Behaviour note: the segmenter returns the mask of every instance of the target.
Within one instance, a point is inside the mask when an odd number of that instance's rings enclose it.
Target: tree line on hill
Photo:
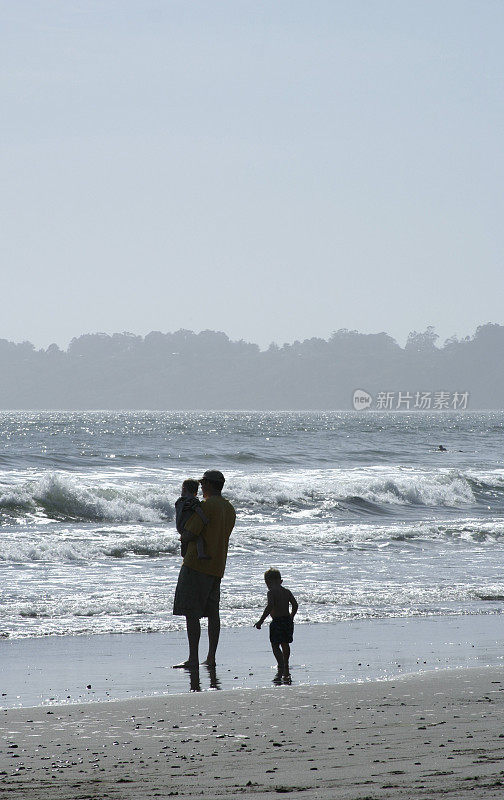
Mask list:
[[[504,408],[504,371],[500,368],[504,351],[504,325],[489,323],[477,328],[474,335],[459,339],[452,337],[439,346],[432,326],[423,332],[412,331],[403,348],[387,333],[365,334],[345,329],[336,330],[329,339],[313,338],[279,346],[274,343],[262,352],[257,344],[231,340],[225,333],[206,330],[197,334],[186,329],[170,333],[152,332],[144,337],[129,333],[87,334],[73,339],[65,352],[54,344],[38,350],[29,342],[15,343],[0,339],[0,409],[61,409],[66,410],[107,409],[186,410],[213,409],[284,409],[288,410],[351,409],[354,390],[362,389],[372,397],[371,408],[395,408],[402,396],[399,408],[421,408],[418,397],[430,395],[434,409],[436,399],[442,392],[444,407],[457,406],[457,399],[465,395],[467,410]]]

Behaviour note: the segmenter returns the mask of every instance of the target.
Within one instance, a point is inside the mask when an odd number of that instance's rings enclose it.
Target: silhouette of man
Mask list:
[[[234,507],[221,493],[225,482],[223,474],[217,470],[207,470],[199,481],[204,498],[200,508],[207,520],[206,525],[199,514],[193,514],[185,525],[185,529],[181,536],[182,544],[187,543],[187,549],[179,575],[174,599],[173,614],[185,616],[189,650],[189,655],[185,662],[173,666],[176,668],[195,669],[199,664],[199,643],[201,632],[200,618],[208,617],[208,654],[203,664],[214,667],[220,631],[220,583],[225,570],[229,539],[235,523],[236,515]],[[200,535],[204,538],[206,554],[210,558],[203,560],[198,558],[196,540]]]

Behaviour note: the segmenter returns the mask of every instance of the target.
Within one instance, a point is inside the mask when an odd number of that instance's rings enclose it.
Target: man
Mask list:
[[[219,611],[221,579],[225,570],[229,539],[235,523],[236,513],[230,502],[221,495],[225,480],[223,474],[216,470],[207,470],[199,481],[204,499],[201,505],[201,510],[208,521],[206,525],[198,514],[193,514],[185,525],[185,531],[181,536],[182,544],[187,543],[187,549],[179,575],[174,601],[173,614],[186,616],[186,625],[189,648],[189,655],[187,661],[173,666],[187,669],[196,668],[199,664],[199,643],[201,631],[200,621],[201,617],[208,617],[208,633],[209,645],[207,659],[202,663],[211,667],[215,666],[215,659],[220,631],[220,618]],[[207,560],[198,559],[196,541],[200,534],[204,537]]]

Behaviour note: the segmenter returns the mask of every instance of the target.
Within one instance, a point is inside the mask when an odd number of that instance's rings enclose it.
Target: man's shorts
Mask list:
[[[291,616],[284,616],[282,617],[276,617],[271,620],[270,625],[270,640],[271,644],[278,645],[284,643],[291,643],[293,640],[293,629],[294,625]]]
[[[212,616],[219,611],[221,579],[192,569],[182,564],[179,576],[174,599],[173,614],[198,618]]]

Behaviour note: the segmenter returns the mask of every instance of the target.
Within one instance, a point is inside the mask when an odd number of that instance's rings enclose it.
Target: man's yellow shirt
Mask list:
[[[225,569],[228,549],[229,539],[235,523],[236,515],[234,507],[225,497],[218,495],[213,495],[201,502],[201,510],[209,522],[205,525],[199,515],[195,513],[191,516],[185,526],[188,531],[196,536],[202,534],[205,542],[205,550],[210,559],[198,559],[195,540],[189,542],[183,564],[190,568],[209,575],[213,575],[219,578],[223,576]]]

